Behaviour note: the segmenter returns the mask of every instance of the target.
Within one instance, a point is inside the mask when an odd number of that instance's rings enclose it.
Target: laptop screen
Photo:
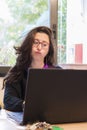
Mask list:
[[[23,124],[25,124],[28,122],[45,121],[52,124],[75,122],[87,121],[87,70],[68,70],[50,69],[30,69],[28,74],[27,85],[25,101],[24,115],[23,120]]]

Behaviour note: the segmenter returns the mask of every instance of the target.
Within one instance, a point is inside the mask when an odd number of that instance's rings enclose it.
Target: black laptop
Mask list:
[[[77,122],[87,121],[87,70],[67,70],[49,69],[30,69],[29,71],[27,85],[26,96],[25,101],[26,101],[23,119],[23,124],[25,124],[29,122],[33,123],[34,122],[41,121],[45,121],[52,124],[64,123]]]
[[[45,121],[52,124],[64,123],[79,122],[87,121],[87,70],[66,70],[60,69],[62,70],[56,69],[30,69],[28,75],[27,83],[27,87],[25,101],[26,101],[23,116],[23,120],[22,124],[24,125],[28,123],[33,123],[39,121]]]

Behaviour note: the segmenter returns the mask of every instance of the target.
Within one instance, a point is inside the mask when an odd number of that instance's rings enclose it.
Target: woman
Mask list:
[[[16,112],[23,111],[23,106],[25,95],[26,84],[27,76],[27,72],[28,68],[43,68],[41,69],[50,68],[54,68],[54,64],[53,66],[54,60],[54,49],[52,39],[52,30],[51,32],[50,28],[43,26],[39,26],[41,27],[37,27],[31,30],[27,35],[20,47],[15,47],[16,53],[18,56],[16,62],[16,64],[10,69],[5,78],[4,81],[3,86],[4,84],[3,88],[5,88],[4,97],[4,108],[7,110],[14,111]]]

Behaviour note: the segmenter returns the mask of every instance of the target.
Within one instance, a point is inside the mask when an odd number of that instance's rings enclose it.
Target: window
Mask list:
[[[86,37],[87,31],[87,1],[85,0],[58,0],[58,63],[63,64],[82,64],[87,64],[87,35]]]
[[[0,0],[0,66],[10,66],[14,65],[16,57],[13,47],[13,46],[17,45],[17,46],[21,44],[21,42],[26,35],[29,30],[35,26],[44,25],[51,27],[53,31],[54,35],[55,51],[56,49],[55,58],[56,64],[60,64],[79,65],[77,64],[83,65],[87,64],[87,53],[86,55],[87,49],[87,35],[86,37],[87,31],[87,0],[37,0]]]

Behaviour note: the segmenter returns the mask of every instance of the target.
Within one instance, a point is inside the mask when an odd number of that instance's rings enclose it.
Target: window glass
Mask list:
[[[26,35],[29,30],[36,26],[43,25],[48,26],[50,25],[49,20],[49,14],[48,1],[46,0],[42,1],[44,0],[0,0],[0,65],[4,65],[9,66],[14,64],[15,62],[16,56],[14,51],[13,46],[17,45],[17,46],[21,44],[21,42]]]
[[[86,37],[87,33],[87,0],[58,0],[58,53],[57,57],[58,59],[58,63],[63,64],[87,64],[87,35]]]

